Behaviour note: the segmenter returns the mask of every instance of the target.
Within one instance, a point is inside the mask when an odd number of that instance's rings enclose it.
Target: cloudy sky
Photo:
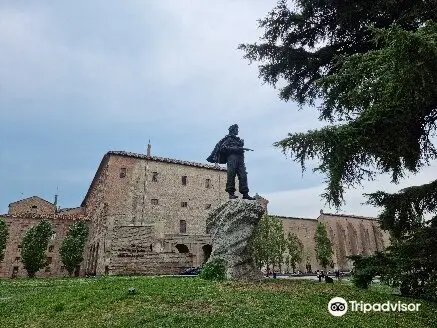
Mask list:
[[[323,177],[307,171],[302,175],[299,165],[288,159],[271,144],[290,133],[321,127],[316,109],[308,108],[299,111],[295,103],[281,103],[273,87],[260,83],[256,65],[249,66],[237,49],[238,43],[255,42],[261,34],[256,21],[275,6],[276,0],[223,0],[207,1],[154,0],[35,1],[1,0],[0,5],[0,213],[6,213],[10,202],[36,195],[51,201],[58,191],[61,207],[75,207],[81,203],[103,155],[110,149],[144,153],[150,137],[153,155],[200,162],[204,162],[216,142],[227,133],[228,126],[237,122],[247,147],[257,150],[246,155],[250,189],[269,199],[269,210],[272,214],[315,218],[321,209],[332,212],[319,197],[324,188]],[[420,184],[437,178],[435,166],[407,179],[399,186],[390,185],[388,177],[384,177],[348,192],[342,213],[374,216],[379,210],[360,204],[365,200],[360,194],[381,189],[392,191],[410,185]]]

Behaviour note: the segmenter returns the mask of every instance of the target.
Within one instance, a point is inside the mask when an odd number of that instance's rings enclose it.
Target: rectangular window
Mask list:
[[[187,207],[187,202],[181,202],[181,207]]]
[[[205,186],[206,188],[210,188],[211,186],[211,180],[210,179],[206,179],[205,182]]]
[[[127,169],[125,168],[120,168],[120,178],[125,178],[126,176]]]
[[[17,262],[21,261],[20,260],[20,257],[16,257],[15,260]]]
[[[207,225],[206,227],[206,234],[210,234],[211,232],[209,227]]]
[[[151,199],[151,204],[154,205],[158,205],[158,199]]]
[[[182,185],[187,185],[187,176],[182,176]]]
[[[45,267],[45,272],[50,272],[50,267],[48,266]]]
[[[54,248],[54,245],[50,245],[48,249],[49,252],[52,252]]]
[[[153,182],[157,182],[158,180],[158,172],[152,172],[152,180]]]
[[[52,257],[47,257],[46,260],[46,266],[50,265],[52,262]]]
[[[186,233],[186,221],[184,220],[180,220],[180,233]]]

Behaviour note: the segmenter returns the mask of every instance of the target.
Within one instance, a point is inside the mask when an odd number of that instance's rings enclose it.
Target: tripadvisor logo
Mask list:
[[[394,302],[389,301],[382,303],[368,303],[355,301],[351,301],[347,302],[344,298],[338,297],[334,297],[329,301],[328,306],[328,310],[331,315],[336,316],[343,316],[348,310],[355,312],[361,312],[365,313],[370,312],[415,312],[419,311],[420,303],[404,303],[400,301]]]
[[[329,301],[328,306],[328,311],[334,316],[342,316],[346,313],[348,309],[348,305],[345,299],[344,299],[340,297],[334,297]]]

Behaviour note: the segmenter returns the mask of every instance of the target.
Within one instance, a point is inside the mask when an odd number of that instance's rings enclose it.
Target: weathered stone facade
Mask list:
[[[221,167],[217,168],[213,166],[144,155],[121,152],[109,152],[103,159],[82,205],[91,222],[89,243],[85,254],[87,271],[93,274],[101,274],[105,272],[112,274],[119,274],[119,265],[113,264],[120,262],[118,249],[132,246],[145,247],[145,243],[154,245],[151,252],[157,254],[155,264],[156,271],[162,271],[158,263],[164,263],[168,257],[167,253],[180,254],[181,261],[186,261],[186,253],[192,253],[191,266],[202,265],[211,240],[206,230],[205,218],[208,211],[228,198],[223,189],[226,178],[226,170]],[[126,230],[120,227],[127,227],[139,231],[149,231],[145,237],[146,241],[136,238],[130,241]],[[127,243],[120,245],[121,240]]]
[[[17,201],[10,204],[9,203],[8,212],[9,215],[20,215],[23,213],[30,213],[36,216],[50,216],[55,214],[56,210],[56,206],[53,204],[37,196],[32,197]]]
[[[291,232],[297,235],[304,247],[302,260],[297,269],[301,271],[305,272],[307,263],[311,265],[312,270],[323,269],[317,262],[315,251],[315,244],[314,237],[318,221],[324,223],[333,246],[333,257],[334,269],[348,270],[352,269],[352,264],[346,256],[362,254],[368,255],[386,248],[389,244],[389,236],[387,232],[381,230],[377,221],[372,218],[350,215],[334,214],[321,212],[318,219],[286,217],[276,216],[282,220],[285,233]]]
[[[56,231],[56,237],[52,244],[52,265],[49,272],[40,272],[36,275],[64,275],[59,259],[59,247],[71,223],[77,219],[89,220],[89,237],[85,248],[84,261],[81,265],[80,274],[141,274],[178,273],[185,267],[198,266],[205,262],[211,253],[211,236],[205,224],[208,212],[228,199],[225,189],[227,168],[147,155],[122,152],[108,152],[103,158],[81,206],[77,208],[58,210],[55,205],[36,196],[10,204],[8,215],[4,215],[10,230],[5,260],[0,263],[0,277],[10,277],[15,267],[19,267],[17,276],[24,275],[21,264],[15,259],[19,257],[18,246],[28,228],[44,217],[51,219]],[[304,256],[299,269],[303,271],[308,260],[314,270],[320,268],[315,258],[314,237],[317,221],[325,222],[334,247],[336,268],[349,269],[351,264],[346,262],[346,256],[361,253],[369,254],[388,245],[388,236],[380,230],[376,221],[368,218],[327,214],[321,214],[318,219],[306,219],[282,217],[285,232],[296,233],[304,245]],[[268,200],[257,199],[267,211]]]
[[[68,227],[77,220],[83,220],[84,216],[70,216],[68,217],[63,214],[57,215],[53,214],[49,216],[39,215],[32,213],[21,213],[18,215],[0,215],[0,218],[4,220],[8,227],[9,234],[5,251],[5,256],[4,260],[0,262],[0,277],[9,278],[27,276],[27,272],[24,268],[21,258],[21,243],[26,232],[33,226],[39,223],[40,220],[45,219],[49,221],[52,225],[53,234],[49,242],[47,253],[47,258],[46,267],[36,273],[36,277],[59,276],[68,276],[68,272],[64,268],[61,262],[59,252],[62,241],[68,233]],[[85,275],[85,268],[82,266],[77,269],[76,275]]]

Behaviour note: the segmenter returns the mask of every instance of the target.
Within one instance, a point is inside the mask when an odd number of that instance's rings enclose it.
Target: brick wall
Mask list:
[[[91,222],[91,235],[85,256],[87,263],[87,272],[101,274],[111,266],[114,255],[110,250],[118,226],[135,226],[139,232],[142,226],[153,226],[154,238],[158,240],[163,250],[167,244],[174,244],[172,240],[164,240],[164,235],[176,235],[209,238],[206,234],[206,216],[208,211],[227,199],[227,195],[224,190],[226,181],[226,171],[213,169],[205,167],[166,162],[149,158],[112,154],[106,156],[101,164],[84,202],[86,213]],[[193,247],[193,254],[194,264],[201,264],[204,256],[202,248],[207,243],[199,243],[198,247]],[[185,221],[186,231],[182,234],[180,230],[181,220]],[[178,253],[177,248],[168,251]],[[186,182],[182,182],[183,175]]]
[[[314,236],[316,231],[317,223],[322,222],[325,224],[329,237],[333,245],[333,256],[334,268],[338,269],[348,270],[352,269],[352,263],[347,260],[347,256],[360,254],[369,255],[385,248],[389,245],[389,237],[388,233],[382,230],[376,220],[362,217],[326,214],[322,214],[316,219],[296,218],[276,216],[283,221],[284,232],[286,235],[291,232],[297,235],[304,247],[302,259],[297,268],[299,270],[306,271],[306,264],[308,258],[313,271],[323,269],[318,263],[316,257]]]
[[[9,234],[5,251],[5,258],[0,264],[0,277],[5,278],[13,277],[14,267],[18,269],[15,275],[19,277],[27,276],[27,272],[21,262],[20,246],[25,233],[33,226],[39,223],[43,217],[34,215],[24,214],[20,216],[5,215],[0,217],[5,220],[8,227]],[[37,272],[36,277],[59,276],[64,276],[68,275],[67,271],[63,270],[63,266],[61,262],[59,251],[62,241],[68,233],[68,227],[76,221],[73,219],[56,219],[48,216],[47,220],[52,224],[52,228],[54,233],[51,239],[46,253],[47,257],[51,263],[46,267]],[[81,275],[85,272],[82,266]]]
[[[8,215],[19,215],[23,213],[31,213],[36,215],[40,215],[47,216],[54,215],[56,209],[54,205],[41,198],[35,196],[25,199],[9,204]]]
[[[369,255],[388,246],[389,242],[388,233],[381,230],[379,224],[376,220],[360,217],[327,214],[321,214],[318,220],[325,223],[331,240],[334,245],[334,261],[339,268],[352,269],[352,262],[346,258],[347,256],[360,254]]]

